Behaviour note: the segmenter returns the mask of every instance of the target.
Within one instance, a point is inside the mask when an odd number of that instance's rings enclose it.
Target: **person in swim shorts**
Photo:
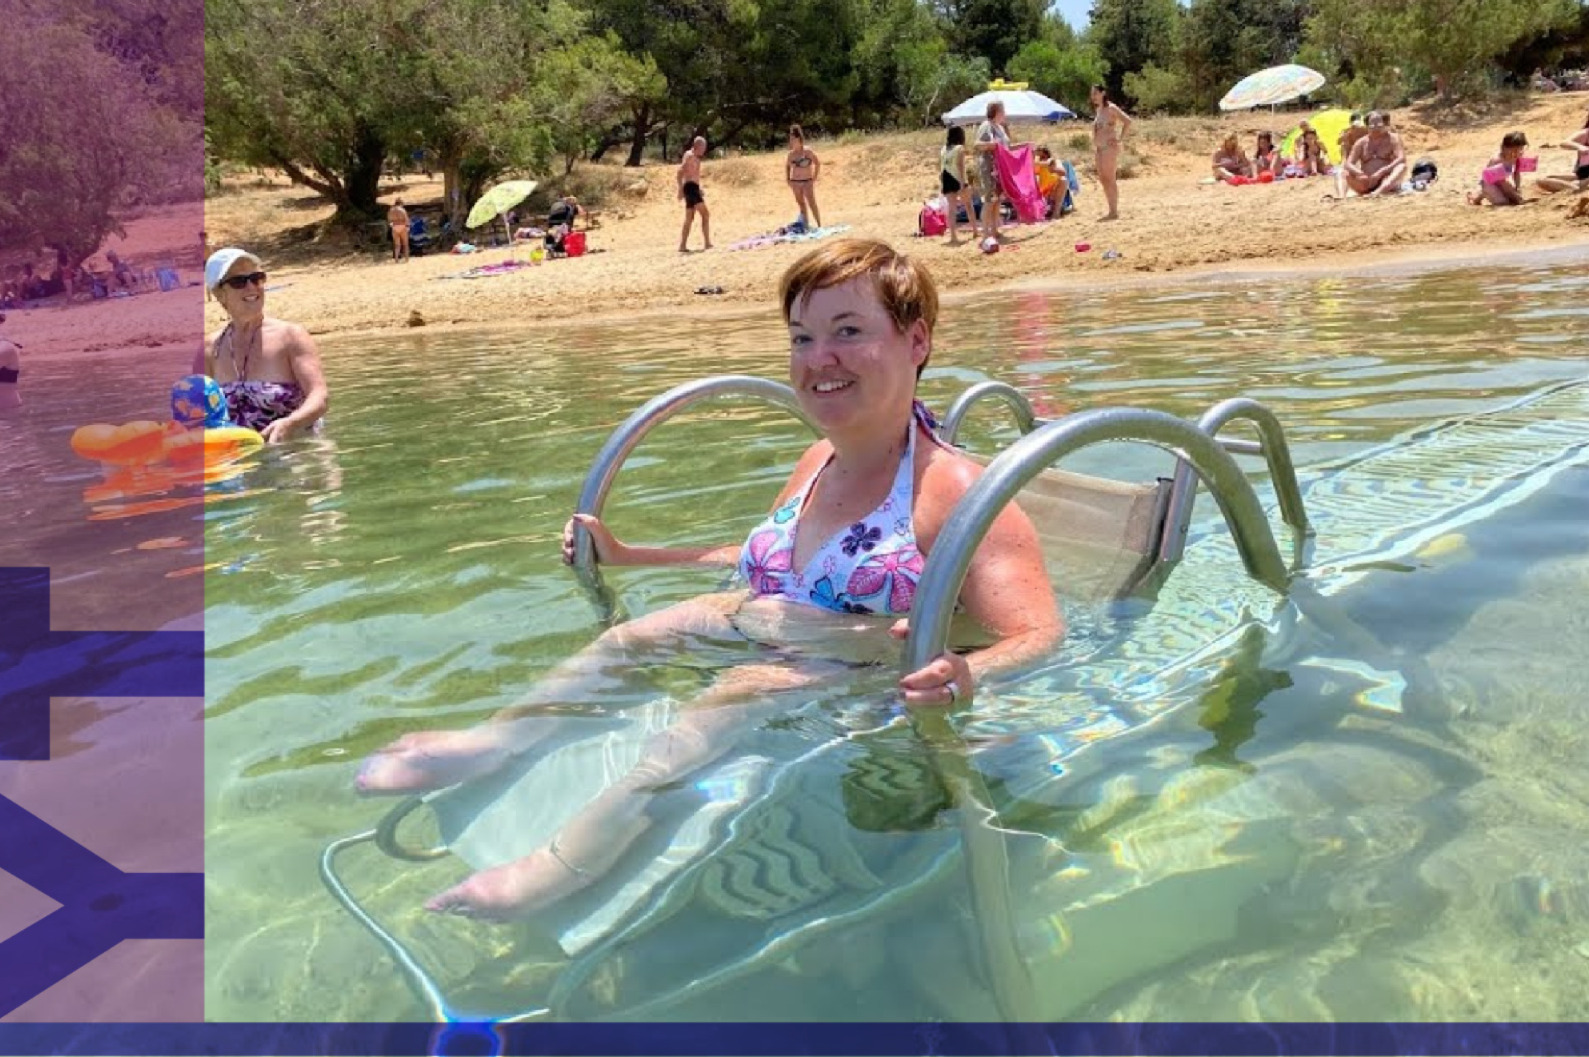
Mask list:
[[[205,286],[230,317],[225,327],[194,357],[193,372],[214,378],[221,385],[233,424],[259,431],[267,443],[278,443],[317,426],[329,406],[329,395],[317,347],[305,327],[265,316],[265,272],[258,257],[238,248],[224,248],[211,255],[205,266]]]
[[[614,670],[636,664],[635,653],[693,635],[746,642],[759,649],[753,662],[724,670],[645,745],[637,766],[574,815],[544,847],[518,860],[475,874],[427,903],[431,909],[495,918],[512,918],[554,903],[603,875],[650,824],[646,807],[658,788],[673,786],[729,751],[740,732],[779,708],[777,693],[805,690],[805,699],[834,672],[834,660],[791,654],[775,636],[780,620],[804,616],[831,622],[847,636],[867,634],[858,624],[903,636],[926,560],[954,507],[982,471],[969,457],[937,441],[915,388],[932,352],[939,296],[926,268],[880,241],[846,238],[828,244],[796,261],[780,280],[780,300],[789,335],[788,373],[801,407],[823,436],[801,457],[762,521],[744,541],[720,546],[664,548],[624,544],[594,517],[577,516],[564,531],[564,558],[571,561],[575,523],[590,532],[598,561],[610,565],[735,565],[746,586],[742,591],[699,597],[616,627],[544,678],[522,703],[472,730],[410,734],[368,758],[357,780],[363,792],[391,794],[433,789],[488,773],[545,743],[559,727],[556,712],[591,702]],[[973,557],[958,600],[965,614],[986,629],[993,644],[966,654],[946,651],[896,684],[907,707],[951,707],[991,674],[1030,664],[1052,651],[1065,632],[1032,523],[1013,503],[1000,513]]]
[[[1343,183],[1338,192],[1344,197],[1347,189],[1361,196],[1380,196],[1399,192],[1408,170],[1405,151],[1401,139],[1389,128],[1389,117],[1384,111],[1374,111],[1367,116],[1367,134],[1357,140],[1339,172]]]
[[[688,252],[688,240],[696,214],[700,215],[704,247],[707,251],[712,248],[709,228],[710,216],[700,184],[701,174],[701,161],[707,150],[707,140],[698,136],[693,141],[690,149],[686,151],[677,172],[678,197],[684,201],[685,215],[679,250],[682,254]]]

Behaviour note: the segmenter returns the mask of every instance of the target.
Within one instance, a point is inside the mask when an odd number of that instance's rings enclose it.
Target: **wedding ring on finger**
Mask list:
[[[949,704],[952,705],[958,701],[961,691],[956,680],[952,679],[946,683],[944,688],[949,692]]]

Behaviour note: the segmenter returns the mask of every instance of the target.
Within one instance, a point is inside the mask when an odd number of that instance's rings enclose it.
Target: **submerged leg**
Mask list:
[[[639,762],[624,777],[577,812],[547,846],[517,860],[477,873],[426,903],[428,909],[494,919],[508,919],[537,911],[591,884],[605,874],[652,822],[646,811],[654,795],[703,768],[730,750],[744,730],[781,705],[766,695],[799,689],[815,681],[814,673],[770,665],[752,665],[725,672],[706,692],[692,700],[674,723],[650,739]]]
[[[556,706],[576,705],[594,699],[615,672],[634,668],[637,654],[675,645],[686,636],[738,637],[727,617],[738,595],[710,595],[675,605],[610,629],[583,651],[554,668],[520,703],[500,712],[478,727],[457,731],[427,731],[410,734],[371,755],[358,774],[355,785],[363,793],[384,794],[428,791],[491,772],[550,737],[561,725]]]

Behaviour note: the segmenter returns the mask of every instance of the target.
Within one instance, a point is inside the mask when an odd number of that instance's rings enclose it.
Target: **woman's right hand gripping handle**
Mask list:
[[[574,531],[576,524],[583,527],[590,533],[596,561],[601,564],[617,565],[623,564],[628,548],[617,539],[597,516],[575,513],[565,525],[562,540],[562,553],[564,562],[571,565],[574,561]]]

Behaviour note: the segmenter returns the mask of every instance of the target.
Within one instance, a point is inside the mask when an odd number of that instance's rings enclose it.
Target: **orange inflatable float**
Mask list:
[[[135,421],[119,426],[97,424],[80,427],[70,438],[71,450],[85,459],[119,467],[139,467],[168,462],[178,469],[212,471],[236,463],[259,449],[263,442],[259,432],[239,427],[188,429],[173,423],[164,425],[151,421]]]

